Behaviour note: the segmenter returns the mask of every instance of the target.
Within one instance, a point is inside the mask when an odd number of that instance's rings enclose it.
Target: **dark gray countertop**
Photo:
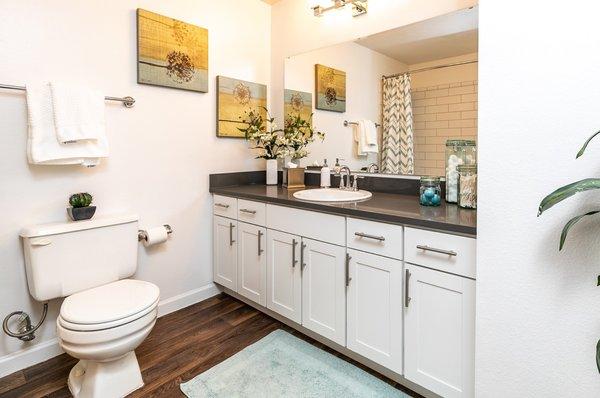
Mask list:
[[[372,192],[373,196],[365,201],[346,203],[337,203],[311,202],[295,199],[292,193],[298,190],[288,190],[279,186],[269,186],[259,184],[219,187],[211,187],[210,192],[216,194],[288,206],[365,219],[425,228],[476,237],[476,210],[462,209],[455,205],[442,203],[440,207],[426,207],[419,205],[418,196],[387,193]],[[305,189],[319,189],[315,187],[308,187]]]

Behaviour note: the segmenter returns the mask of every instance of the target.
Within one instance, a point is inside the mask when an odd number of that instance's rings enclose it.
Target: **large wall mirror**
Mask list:
[[[326,159],[331,167],[337,157],[354,172],[366,172],[401,175],[430,175],[443,176],[445,172],[445,145],[448,140],[459,139],[477,140],[477,109],[478,9],[474,7],[395,29],[290,57],[285,62],[285,113],[310,117],[311,111],[313,127],[328,134],[323,142],[315,141],[309,148],[310,153],[302,165],[309,165]]]

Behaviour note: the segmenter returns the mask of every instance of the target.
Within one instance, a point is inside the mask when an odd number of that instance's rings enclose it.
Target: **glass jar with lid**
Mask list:
[[[476,209],[477,205],[477,165],[462,165],[457,168],[459,174],[458,191],[458,206],[463,208]]]
[[[446,164],[446,201],[450,203],[458,203],[458,172],[457,167],[463,165],[472,165],[476,164],[476,143],[472,140],[454,140],[446,140],[446,150],[445,154]]]
[[[441,188],[440,177],[428,176],[422,176],[420,179],[420,204],[424,206],[439,206],[441,203]]]

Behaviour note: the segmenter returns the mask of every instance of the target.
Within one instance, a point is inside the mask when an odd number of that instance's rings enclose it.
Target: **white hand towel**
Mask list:
[[[58,139],[62,143],[69,143],[84,140],[97,140],[105,136],[105,104],[104,96],[100,91],[60,82],[50,82],[52,97],[54,116],[54,122]]]
[[[375,124],[371,121],[365,120],[360,120],[355,127],[354,132],[354,137],[356,144],[357,156],[366,156],[370,153],[378,153],[377,132]]]
[[[93,141],[83,141],[70,144],[62,144],[57,140],[50,87],[48,83],[35,84],[27,84],[26,93],[28,112],[28,134],[27,151],[29,163],[34,164],[61,165],[80,164],[87,167],[97,166],[100,158],[108,156],[108,145],[106,137]]]

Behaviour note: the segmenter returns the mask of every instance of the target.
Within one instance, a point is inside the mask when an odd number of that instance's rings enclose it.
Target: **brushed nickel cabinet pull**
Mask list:
[[[220,207],[225,208],[223,209],[228,209],[230,206],[231,205],[220,203],[216,203],[213,205]]]
[[[235,240],[233,240],[233,228],[235,227],[233,223],[230,223],[229,228],[229,234],[230,242],[230,246],[233,246],[233,243],[235,243]]]
[[[411,300],[410,296],[409,295],[409,282],[411,274],[410,273],[409,269],[406,269],[405,272],[405,307],[407,308],[409,307],[409,303]]]
[[[350,276],[350,268],[349,270],[350,264],[350,260],[353,258],[348,254],[350,253],[346,253],[345,269],[346,279],[346,287],[348,287],[352,279]]]
[[[301,246],[300,260],[301,266],[302,271],[306,265],[304,261],[304,249],[305,249],[307,245],[303,242],[302,241]]]
[[[292,268],[295,268],[295,266],[298,261],[297,259],[296,261],[296,247],[298,243],[294,238],[292,241]]]
[[[371,239],[381,241],[381,242],[385,241],[385,237],[383,236],[378,236],[365,233],[361,232],[355,232],[354,234],[359,237]]]
[[[424,245],[417,245],[416,248],[424,251],[428,251],[443,254],[445,254],[449,256],[457,256],[457,252],[449,250],[438,249]]]
[[[245,209],[241,209],[238,211],[245,213],[254,215],[258,212],[255,210]]]
[[[259,255],[260,257],[264,250],[262,250],[261,245],[261,240],[263,235],[262,231],[259,230],[258,233],[258,257]]]

